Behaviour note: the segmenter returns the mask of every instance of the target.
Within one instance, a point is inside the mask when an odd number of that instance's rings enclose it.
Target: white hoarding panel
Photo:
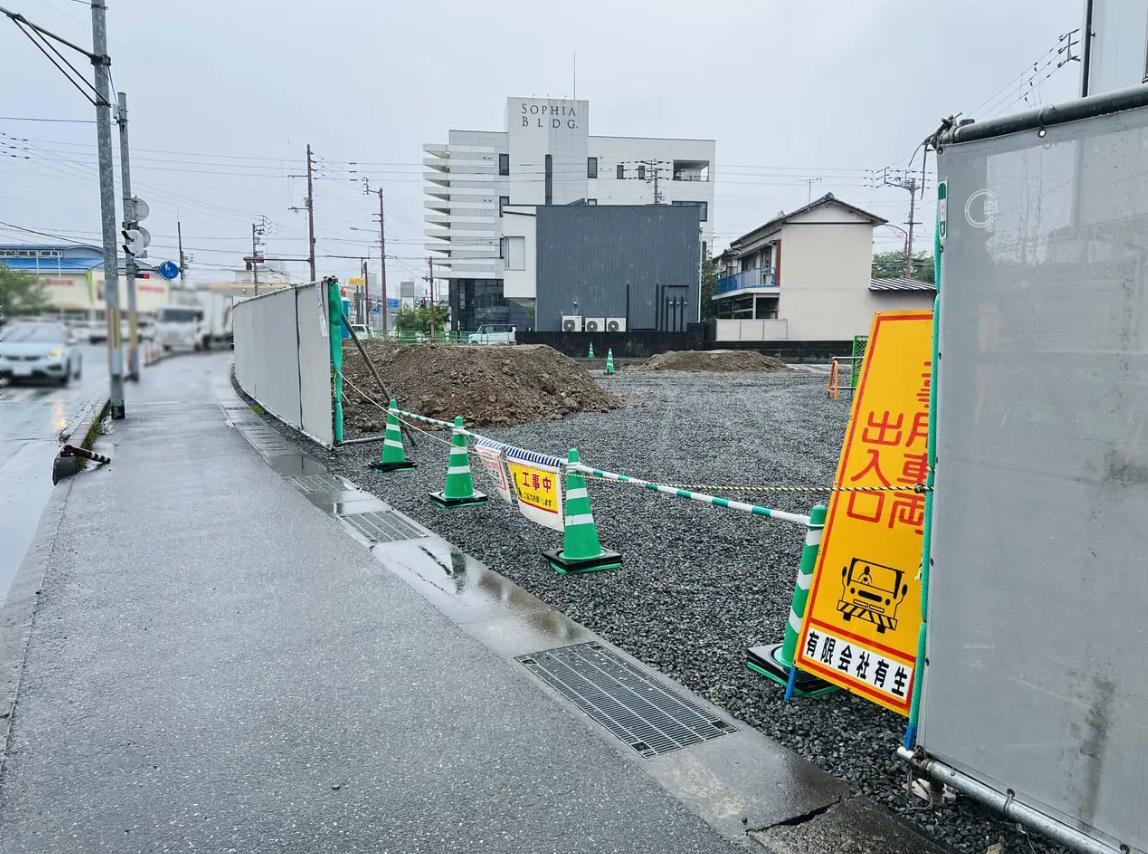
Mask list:
[[[316,284],[277,291],[236,304],[234,311],[235,370],[239,386],[269,412],[282,421],[328,447],[333,443],[329,344],[320,306],[316,299]]]
[[[1145,625],[1148,573],[1143,544],[1148,516],[1148,169],[1148,110],[1132,111],[944,147],[937,177],[948,182],[948,231],[943,251],[938,378],[936,491],[933,516],[926,666],[919,743],[928,754],[1099,841],[1137,851],[1148,849],[1148,631]]]

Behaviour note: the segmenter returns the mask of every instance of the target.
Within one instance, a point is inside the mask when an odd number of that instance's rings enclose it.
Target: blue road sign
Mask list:
[[[166,279],[170,280],[176,278],[179,274],[179,266],[175,263],[171,261],[164,261],[159,267],[160,274]]]

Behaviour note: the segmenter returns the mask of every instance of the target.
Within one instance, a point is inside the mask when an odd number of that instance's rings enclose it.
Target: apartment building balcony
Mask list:
[[[715,288],[715,296],[731,296],[740,292],[747,292],[765,295],[776,295],[780,293],[780,284],[772,267],[760,267],[741,271],[735,274],[719,278]]]
[[[673,160],[672,181],[679,181],[708,182],[710,178],[709,174],[710,166],[709,161],[681,160]]]

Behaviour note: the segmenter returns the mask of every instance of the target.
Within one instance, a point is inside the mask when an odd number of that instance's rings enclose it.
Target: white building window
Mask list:
[[[616,168],[616,178],[619,180],[623,180],[625,177],[625,168],[624,164],[619,163]]]
[[[519,271],[525,271],[525,237],[521,236],[502,237],[502,254],[505,261],[506,270]]]
[[[504,176],[509,175],[510,168],[509,155],[508,153],[499,153],[499,175]]]
[[[502,217],[503,216],[505,207],[510,204],[510,196],[499,196],[499,216]]]
[[[596,179],[598,176],[598,157],[588,157],[587,164],[587,177],[590,179]]]

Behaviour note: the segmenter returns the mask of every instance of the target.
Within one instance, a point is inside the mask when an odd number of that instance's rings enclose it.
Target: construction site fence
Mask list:
[[[331,359],[325,308],[325,289],[321,282],[277,290],[238,302],[233,309],[235,377],[240,388],[267,411],[285,423],[325,446],[330,447],[334,443]]]
[[[563,462],[562,466],[568,470],[572,469],[605,480],[609,480],[713,506],[808,526],[810,516],[771,508],[641,479],[633,476],[597,469],[582,463],[570,463]],[[488,446],[506,450],[522,450],[462,427],[457,427],[451,422],[400,409],[395,409],[400,418],[458,432],[465,436],[482,442]]]

